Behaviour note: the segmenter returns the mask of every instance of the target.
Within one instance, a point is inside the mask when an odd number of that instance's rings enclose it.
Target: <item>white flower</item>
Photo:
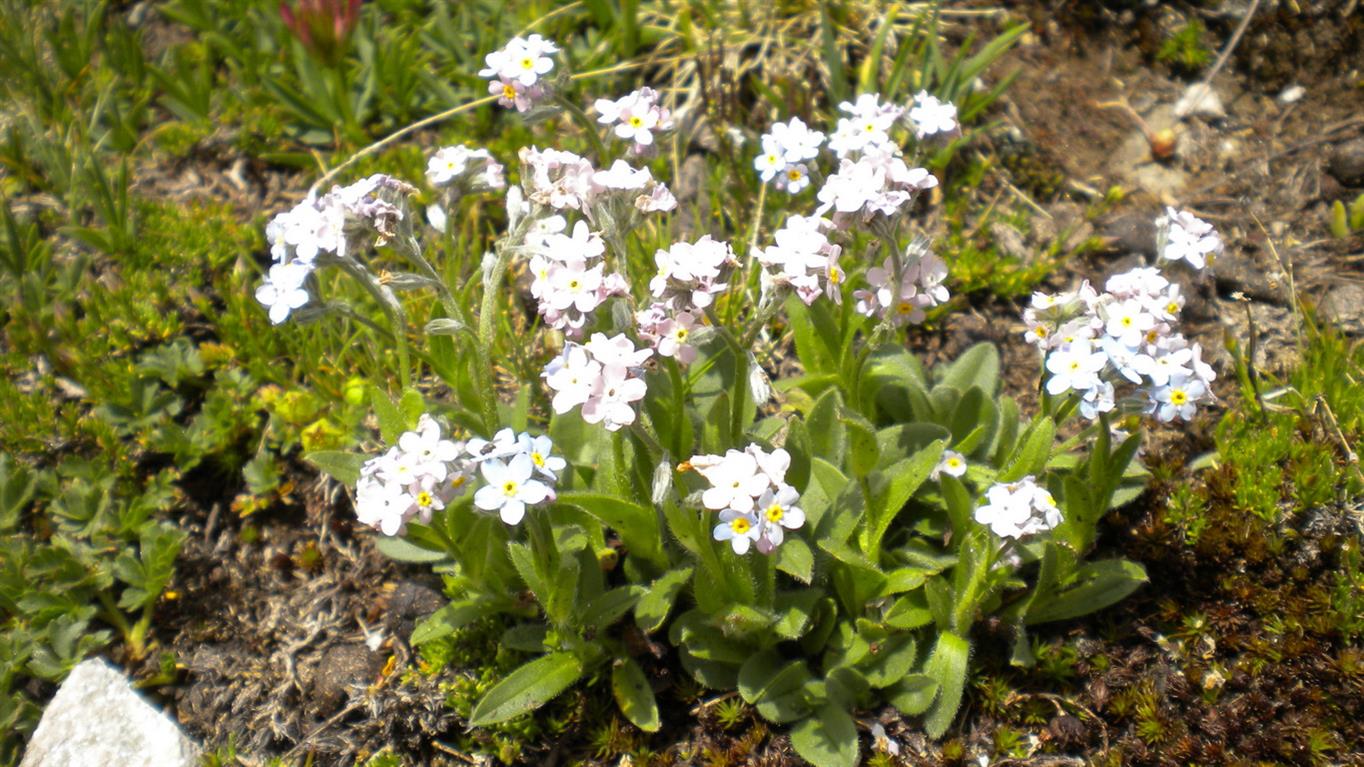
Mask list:
[[[469,440],[466,445],[467,454],[475,461],[481,461],[493,459],[507,459],[521,452],[520,446],[514,431],[510,428],[504,428],[495,433],[491,440],[480,438],[474,438]]]
[[[1197,404],[1210,395],[1206,385],[1198,379],[1184,376],[1175,376],[1164,386],[1157,387],[1152,394],[1152,407],[1158,419],[1163,422],[1170,422],[1177,418],[1187,421],[1192,420],[1197,410]]]
[[[776,178],[775,187],[792,195],[797,194],[809,185],[810,181],[808,167],[803,163],[795,163],[787,166]]]
[[[1047,357],[1046,368],[1051,373],[1046,386],[1047,392],[1053,396],[1057,396],[1071,390],[1082,391],[1096,387],[1099,383],[1099,375],[1108,364],[1108,356],[1101,351],[1094,351],[1088,341],[1079,341],[1065,348],[1054,351]]]
[[[634,422],[636,416],[633,403],[643,398],[647,392],[647,386],[642,378],[634,377],[623,367],[610,366],[603,367],[599,376],[593,383],[589,398],[582,404],[581,413],[584,421],[591,424],[600,423],[609,431],[615,431]]]
[[[462,447],[454,442],[442,438],[441,429],[438,423],[426,413],[419,418],[417,430],[406,432],[398,439],[398,447],[415,465],[414,471],[418,474],[429,476],[438,481],[445,481],[448,471],[448,463],[457,459],[462,451]]]
[[[650,349],[637,349],[632,341],[622,333],[609,338],[604,333],[594,333],[590,339],[584,346],[601,365],[608,367],[635,368],[643,365],[652,354]]]
[[[786,123],[774,123],[769,132],[764,137],[764,146],[767,142],[766,138],[770,136],[780,150],[785,162],[793,164],[815,159],[825,138],[823,133],[811,129],[798,117],[794,117]]]
[[[806,517],[802,509],[795,505],[799,499],[799,493],[790,485],[781,485],[778,489],[767,488],[757,500],[756,509],[760,531],[756,546],[763,553],[769,553],[784,541],[784,529],[793,530],[803,527]]]
[[[746,513],[752,511],[755,499],[768,489],[771,483],[768,475],[759,470],[758,462],[752,454],[731,449],[722,457],[696,456],[691,461],[692,466],[712,485],[702,494],[702,502],[705,507],[712,510],[730,509]]]
[[[553,70],[554,63],[549,55],[558,51],[557,45],[537,34],[533,34],[526,38],[515,37],[501,49],[487,55],[485,59],[486,67],[478,73],[482,77],[513,82],[526,87],[534,86],[540,78]]]
[[[681,310],[704,309],[713,302],[713,296],[725,290],[729,285],[720,281],[722,272],[738,263],[728,243],[714,240],[707,234],[694,243],[678,242],[667,249],[656,251],[655,258],[658,271],[649,284],[654,297],[671,306]]]
[[[720,523],[713,528],[713,538],[718,541],[729,541],[735,554],[746,554],[753,543],[757,541],[760,534],[760,528],[757,518],[751,513],[740,512],[730,509],[725,509],[719,514]]]
[[[530,455],[518,454],[507,463],[494,459],[480,463],[480,471],[487,484],[475,493],[474,505],[485,511],[497,511],[503,522],[510,525],[518,524],[524,516],[526,506],[541,503],[551,495],[550,487],[533,478],[534,466]]]
[[[432,204],[427,206],[426,211],[428,222],[433,229],[443,234],[447,232],[448,217],[443,207],[438,204]]]
[[[591,358],[586,348],[576,344],[568,344],[560,358],[551,363],[545,372],[546,385],[555,392],[552,402],[552,407],[557,414],[564,414],[586,402],[591,396],[593,386],[601,374],[602,365]]]
[[[633,191],[642,190],[653,181],[651,173],[647,168],[636,169],[624,160],[617,159],[608,170],[595,171],[591,179],[594,184],[604,189]]]
[[[669,131],[672,127],[670,112],[659,104],[659,94],[651,88],[645,87],[615,101],[600,98],[594,103],[599,115],[598,122],[608,125],[615,125],[613,132],[618,138],[633,141],[635,153],[644,153],[654,144],[654,131]]]
[[[557,482],[558,472],[563,471],[567,465],[564,458],[553,454],[553,441],[546,435],[532,437],[529,433],[523,433],[518,436],[518,446],[522,452],[530,458],[536,473],[552,481]]]
[[[762,140],[762,148],[760,154],[754,159],[754,166],[763,182],[768,182],[783,172],[787,166],[787,162],[784,156],[781,146],[772,137],[764,136]]]
[[[843,102],[838,107],[849,116],[839,120],[835,131],[829,141],[829,148],[842,160],[859,153],[880,154],[890,154],[896,150],[889,136],[889,131],[902,113],[902,109],[892,104],[880,104],[879,94],[861,94],[855,102]]]
[[[278,324],[284,322],[293,310],[301,308],[309,302],[310,295],[303,285],[312,268],[301,260],[287,263],[276,264],[271,267],[265,279],[255,292],[256,300],[267,308],[271,323]]]
[[[407,520],[415,511],[415,499],[409,495],[402,485],[380,481],[374,477],[363,477],[357,482],[355,509],[358,521],[374,528],[386,535],[393,536],[400,533]]]
[[[1167,207],[1165,214],[1156,220],[1160,258],[1170,261],[1183,260],[1196,269],[1203,269],[1209,257],[1222,253],[1223,245],[1220,237],[1211,224],[1196,217],[1189,212]]]
[[[958,478],[964,475],[968,467],[967,461],[961,453],[945,449],[940,460],[929,476],[936,481],[943,474]]]
[[[1048,491],[1037,484],[1032,476],[1027,476],[1017,482],[1005,484],[997,483],[986,491],[986,503],[975,510],[974,517],[977,522],[988,527],[998,536],[1004,538],[1020,538],[1053,529],[1062,522],[1059,509],[1054,499]]]
[[[916,137],[922,140],[930,135],[952,133],[958,128],[957,109],[951,102],[943,102],[925,91],[921,91],[916,95],[912,106],[908,111],[907,116],[915,131]]]

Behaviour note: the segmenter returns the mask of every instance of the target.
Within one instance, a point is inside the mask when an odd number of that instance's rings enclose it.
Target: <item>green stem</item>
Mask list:
[[[584,130],[591,140],[598,159],[598,165],[604,165],[608,152],[599,134],[599,128],[575,101],[558,94],[556,100],[573,118]]]
[[[486,432],[489,436],[495,433],[498,425],[497,396],[494,384],[492,350],[496,334],[495,317],[498,292],[504,280],[510,256],[510,248],[506,247],[505,240],[497,245],[497,259],[485,282],[478,321],[478,337],[477,352],[479,360],[478,370],[479,384],[483,399],[482,412]]]
[[[611,432],[612,457],[614,466],[615,480],[618,492],[621,497],[628,499],[634,498],[633,484],[630,478],[625,458],[624,441],[624,435],[621,430]]]

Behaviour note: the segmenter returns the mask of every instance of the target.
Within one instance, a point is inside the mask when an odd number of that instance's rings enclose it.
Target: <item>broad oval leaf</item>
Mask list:
[[[627,719],[638,728],[646,732],[656,732],[661,725],[657,703],[651,686],[643,671],[633,659],[626,657],[615,662],[612,675],[612,691],[618,706]]]
[[[478,703],[471,714],[469,724],[476,727],[482,727],[507,721],[537,709],[561,693],[581,678],[584,669],[581,662],[573,653],[557,652],[540,657],[520,667],[492,688]]]

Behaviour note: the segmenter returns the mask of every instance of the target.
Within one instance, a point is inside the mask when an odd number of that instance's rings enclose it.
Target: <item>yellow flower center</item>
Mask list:
[[[788,179],[792,181],[798,181],[802,176],[802,172],[797,168],[791,168],[787,173]]]
[[[503,86],[502,93],[503,99],[512,100],[516,97],[516,91],[514,87],[508,84]]]
[[[896,306],[898,314],[906,315],[912,313],[914,308],[912,304],[906,301],[902,301]]]
[[[1033,334],[1040,338],[1044,338],[1048,336],[1049,332],[1046,327],[1042,326],[1038,326],[1033,329]]]
[[[509,481],[504,482],[502,489],[505,495],[509,497],[515,496],[518,488],[517,482]]]
[[[464,485],[467,481],[467,477],[463,475],[457,475],[450,480],[450,485],[454,488],[458,488]]]
[[[416,500],[419,507],[427,507],[431,505],[433,499],[429,492],[422,491],[417,494]]]
[[[689,335],[689,330],[682,327],[680,327],[675,330],[674,334],[675,338],[679,341],[683,341],[687,339]]]
[[[1181,406],[1187,403],[1188,397],[1185,391],[1181,389],[1173,389],[1170,394],[1170,403],[1177,406]]]
[[[751,526],[747,518],[743,517],[736,517],[730,524],[732,531],[737,535],[744,535],[750,530]]]
[[[951,457],[947,459],[946,463],[948,467],[953,469],[960,468],[962,464],[961,459],[955,457]]]
[[[632,116],[629,121],[630,126],[635,128],[639,128],[642,124],[642,119],[637,116]]]
[[[522,69],[529,70],[534,67],[534,61],[531,57],[526,57],[521,60],[520,64]]]
[[[779,523],[782,519],[784,515],[784,509],[779,505],[774,503],[765,510],[765,516],[768,521],[774,523]]]
[[[543,456],[537,452],[532,452],[531,455],[532,462],[538,467],[543,467],[545,463]]]
[[[1180,311],[1180,307],[1176,302],[1172,302],[1167,304],[1166,311],[1170,314],[1175,314]]]
[[[836,285],[841,283],[844,279],[844,275],[841,269],[837,267],[831,267],[829,273],[829,278],[832,283]]]

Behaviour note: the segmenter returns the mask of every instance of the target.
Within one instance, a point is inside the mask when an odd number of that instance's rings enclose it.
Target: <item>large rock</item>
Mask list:
[[[1332,176],[1345,186],[1350,187],[1364,186],[1364,138],[1359,138],[1337,145],[1330,155],[1328,169]]]
[[[19,767],[92,767],[106,765],[125,767],[191,767],[197,764],[198,752],[194,744],[185,737],[175,723],[135,693],[124,676],[101,658],[85,660],[74,668],[45,710]]]

